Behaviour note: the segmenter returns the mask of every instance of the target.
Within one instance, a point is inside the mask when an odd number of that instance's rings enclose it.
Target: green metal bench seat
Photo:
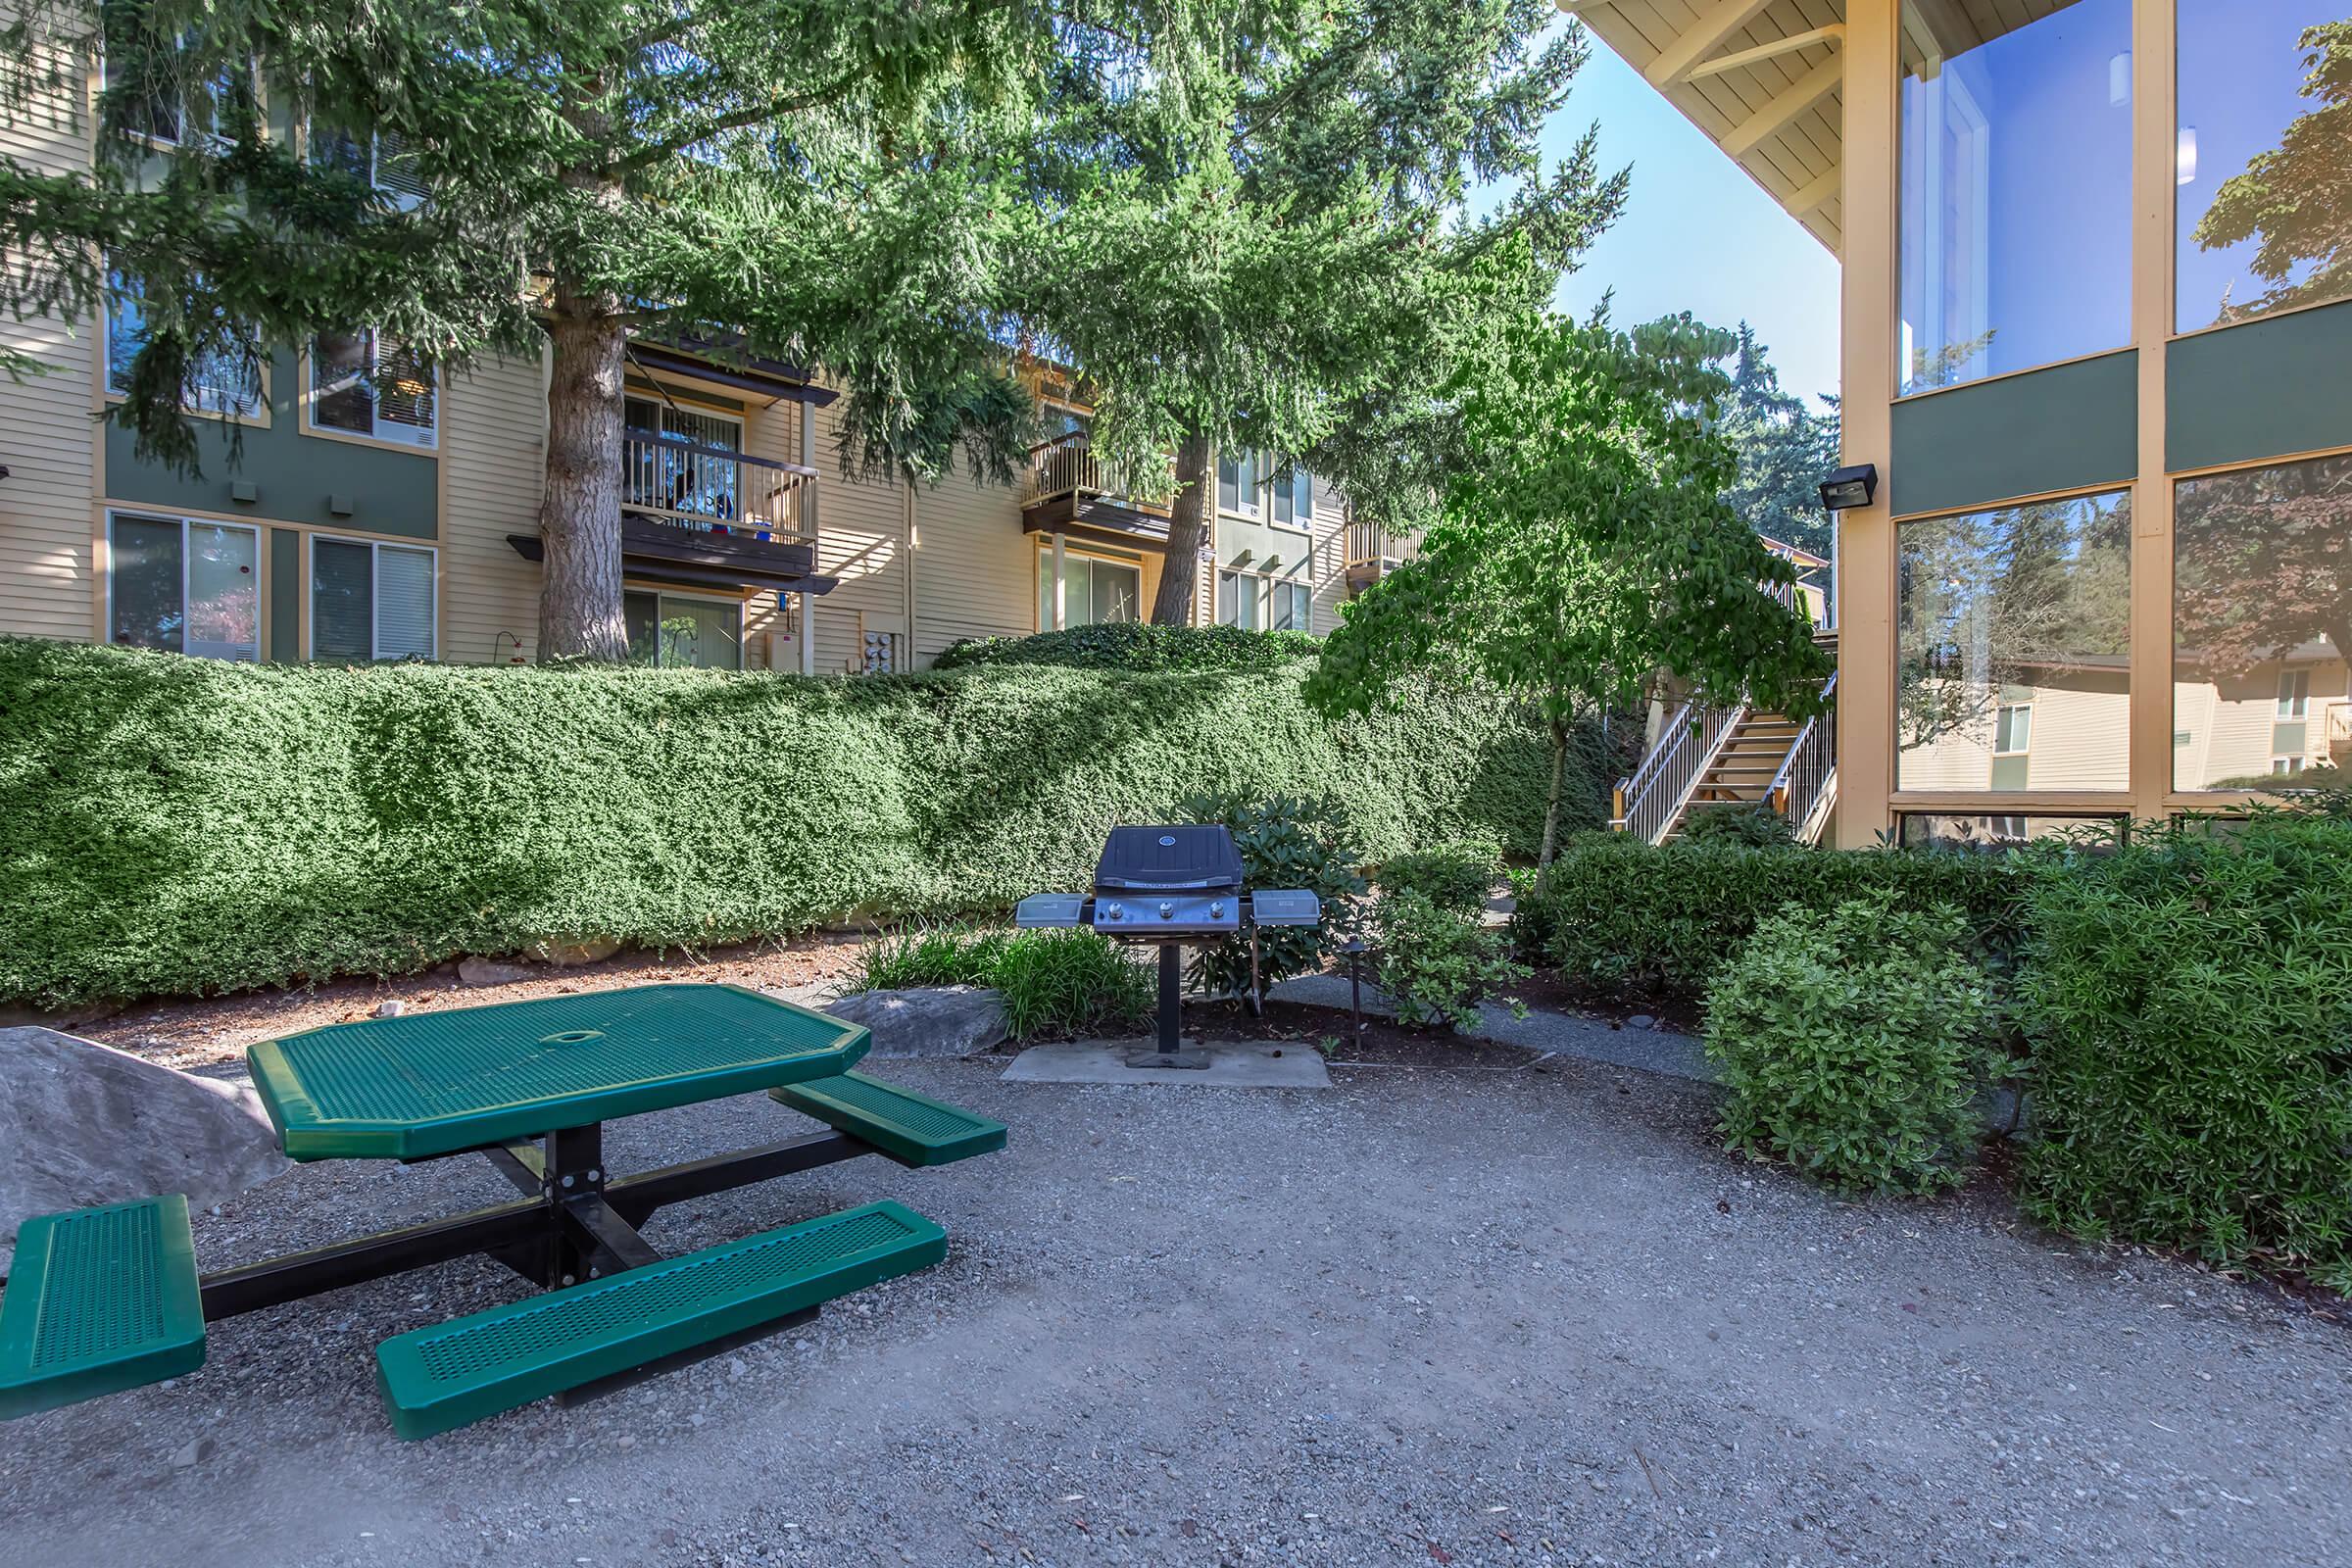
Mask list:
[[[185,1197],[177,1194],[30,1218],[20,1229],[12,1271],[0,1304],[0,1419],[10,1419],[193,1372],[205,1359],[205,1322]]]
[[[396,1433],[405,1440],[427,1437],[770,1323],[842,1295],[935,1264],[945,1256],[946,1233],[938,1224],[895,1202],[883,1200],[394,1337],[378,1346],[378,1379]]]
[[[771,1099],[869,1144],[888,1156],[907,1166],[940,1165],[1004,1148],[1006,1138],[1005,1125],[856,1071],[776,1087],[769,1091]]]

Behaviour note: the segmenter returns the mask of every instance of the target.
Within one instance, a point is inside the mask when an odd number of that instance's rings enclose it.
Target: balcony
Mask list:
[[[1080,534],[1134,548],[1165,550],[1170,532],[1165,506],[1133,500],[1128,474],[1095,456],[1087,431],[1073,431],[1031,448],[1020,493],[1024,531]]]
[[[1348,590],[1351,594],[1362,592],[1397,566],[1409,552],[1409,541],[1376,524],[1362,521],[1351,521],[1346,525],[1342,538],[1343,567]]]
[[[836,580],[817,575],[817,472],[813,468],[633,429],[624,432],[620,474],[623,571],[629,578],[694,587],[825,593]],[[537,535],[509,535],[510,545],[528,560],[543,559],[543,543]]]

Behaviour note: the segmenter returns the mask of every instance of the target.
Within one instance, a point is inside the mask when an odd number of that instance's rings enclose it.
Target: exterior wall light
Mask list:
[[[1824,510],[1834,512],[1866,508],[1874,502],[1879,476],[1874,464],[1838,468],[1819,484],[1819,492]]]

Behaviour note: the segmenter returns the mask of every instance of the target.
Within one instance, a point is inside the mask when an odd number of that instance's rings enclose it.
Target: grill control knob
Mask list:
[[[1174,907],[1171,902],[1161,902],[1158,906],[1159,917],[1163,919],[1172,919],[1174,914]]]
[[[1102,906],[1101,915],[1103,920],[1116,922],[1124,915],[1122,907],[1117,902],[1112,902]]]
[[[1224,905],[1220,902],[1212,902],[1209,907],[1209,914],[1211,919],[1222,919],[1224,915]]]

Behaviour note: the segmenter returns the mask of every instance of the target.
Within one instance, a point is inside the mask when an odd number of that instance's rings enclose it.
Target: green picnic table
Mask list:
[[[548,1293],[392,1338],[377,1348],[378,1379],[397,1433],[422,1438],[552,1394],[587,1394],[802,1321],[824,1300],[941,1260],[945,1230],[896,1201],[871,1203],[680,1256],[664,1257],[638,1230],[662,1206],[873,1152],[911,1167],[941,1164],[1004,1147],[1003,1124],[851,1070],[869,1046],[864,1027],[737,986],[671,984],[366,1020],[291,1034],[248,1051],[253,1079],[290,1158],[427,1160],[478,1153],[522,1193],[518,1200],[199,1277],[183,1196],[173,1195],[25,1220],[0,1310],[0,1419],[183,1374],[201,1365],[208,1322],[469,1255],[488,1255]],[[603,1154],[604,1121],[760,1090],[827,1129],[626,1176],[611,1171]]]

